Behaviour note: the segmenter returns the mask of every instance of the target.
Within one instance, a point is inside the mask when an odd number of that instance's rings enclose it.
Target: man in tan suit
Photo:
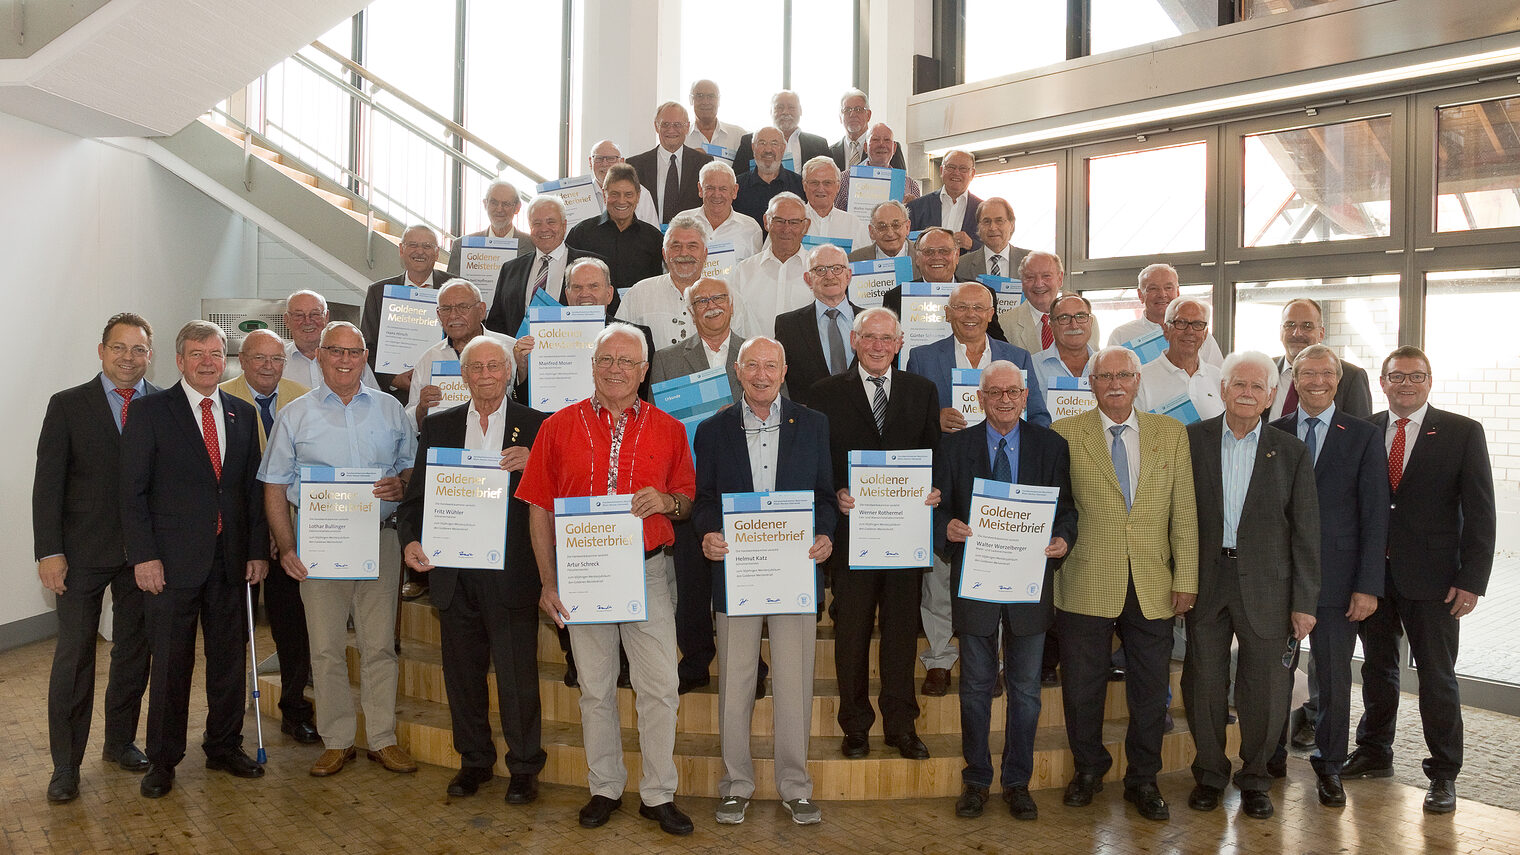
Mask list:
[[[282,689],[279,704],[281,711],[281,730],[303,744],[314,744],[321,739],[314,724],[314,709],[304,694],[311,673],[309,645],[303,604],[298,583],[283,572],[269,574],[261,585],[280,668]],[[243,340],[238,357],[243,374],[220,384],[222,390],[253,405],[259,416],[259,451],[264,450],[277,413],[287,404],[308,391],[308,387],[282,377],[287,359],[283,340],[268,330],[260,329],[251,333]]]
[[[1017,276],[1022,282],[1023,302],[1000,315],[998,319],[1009,341],[1035,354],[1053,346],[1056,333],[1051,311],[1064,286],[1064,266],[1059,255],[1038,250],[1026,253],[1017,263]],[[1096,315],[1091,320],[1092,330],[1091,341],[1101,341]],[[1005,241],[994,226],[993,237],[987,241],[988,247],[995,241]],[[1009,246],[1006,251],[1018,251],[1015,247]],[[984,206],[998,200],[988,199]],[[971,255],[982,256],[982,250]]]
[[[1139,360],[1129,349],[1111,346],[1096,354],[1089,378],[1098,403],[1097,409],[1052,424],[1068,442],[1079,529],[1097,536],[1081,536],[1055,577],[1056,623],[1060,633],[1065,719],[1076,772],[1062,799],[1067,806],[1080,807],[1090,804],[1113,760],[1101,740],[1113,632],[1121,632],[1127,656],[1128,725],[1124,795],[1146,819],[1167,820],[1170,812],[1156,785],[1166,709],[1173,618],[1190,610],[1197,596],[1198,530],[1189,445],[1184,427],[1172,418],[1139,412],[1133,406],[1139,383]]]

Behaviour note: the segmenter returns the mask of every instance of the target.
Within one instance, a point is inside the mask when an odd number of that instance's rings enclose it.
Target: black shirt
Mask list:
[[[805,200],[802,180],[798,174],[783,168],[775,180],[768,183],[761,179],[757,171],[749,170],[739,175],[737,179],[737,194],[732,210],[753,217],[761,226],[763,232],[768,233],[764,219],[767,208],[773,197],[783,192],[792,192]]]
[[[659,275],[663,272],[662,233],[659,229],[635,217],[629,228],[620,231],[607,212],[598,217],[583,221],[570,230],[564,242],[571,248],[594,253],[607,261],[611,274],[611,283],[615,289],[630,287],[643,279]]]

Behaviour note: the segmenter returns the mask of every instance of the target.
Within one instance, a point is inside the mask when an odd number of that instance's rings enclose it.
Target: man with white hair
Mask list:
[[[517,240],[517,254],[522,255],[532,251],[529,235],[515,228],[513,221],[521,206],[521,198],[513,185],[504,179],[498,178],[488,184],[482,203],[488,216],[488,227],[461,237],[511,238]],[[463,256],[459,240],[456,239],[451,249],[446,271],[453,277],[459,277]]]
[[[692,213],[700,213],[711,229],[709,239],[713,243],[728,242],[733,244],[737,261],[742,261],[757,252],[764,241],[764,234],[758,222],[751,216],[737,212],[732,208],[738,192],[737,180],[733,168],[722,160],[715,159],[700,169],[698,185],[702,202],[701,207],[692,209]]]
[[[367,290],[359,327],[369,352],[369,368],[374,369],[381,320],[381,308],[385,287],[394,285],[423,289],[437,288],[453,277],[436,267],[439,251],[438,236],[430,226],[415,224],[405,228],[399,246],[399,254],[404,273],[372,283]],[[396,396],[398,400],[405,399],[412,376],[410,370],[397,374],[376,374],[380,387]]]
[[[865,225],[855,216],[833,206],[840,187],[839,169],[829,157],[820,156],[812,159],[803,165],[802,176],[804,189],[809,207],[807,214],[809,219],[807,235],[830,238],[843,238],[851,241],[850,250],[867,246],[871,243],[871,238]]]
[[[580,258],[597,257],[594,253],[568,247],[565,243],[568,221],[563,203],[557,196],[545,195],[534,198],[527,210],[531,235],[530,252],[504,264],[499,272],[491,306],[485,321],[486,328],[511,336],[517,335],[537,291],[543,291],[557,302],[565,303],[564,287],[567,268]]]
[[[772,128],[779,132],[782,142],[782,154],[777,160],[790,156],[794,164],[799,166],[815,156],[830,154],[829,144],[824,137],[800,131],[799,124],[802,111],[799,98],[796,93],[789,90],[781,90],[771,97]],[[746,134],[741,138],[734,161],[737,171],[747,170],[750,159],[756,157],[752,148],[753,136],[758,136],[758,130],[754,135]]]
[[[761,251],[735,266],[731,274],[733,289],[743,307],[741,330],[747,335],[774,336],[776,315],[807,305],[813,298],[804,278],[807,261],[801,250],[801,240],[808,222],[805,206],[801,198],[791,193],[782,193],[772,198],[765,216],[765,224],[771,238]]]
[[[695,323],[685,299],[686,290],[702,276],[706,263],[709,232],[705,219],[692,212],[685,212],[671,221],[663,238],[663,251],[667,272],[641,280],[630,288],[622,300],[616,315],[619,320],[647,326],[652,331],[657,348],[669,347],[697,334]]]
[[[740,162],[744,169],[738,170],[737,193],[734,209],[761,222],[771,200],[780,193],[788,192],[801,197],[804,191],[800,174],[783,167],[784,141],[780,131],[773,127],[764,127],[754,133],[754,163],[752,168],[747,166],[749,161]]]
[[[321,336],[330,320],[328,304],[324,296],[312,290],[299,290],[287,297],[283,318],[291,339],[285,346],[287,362],[285,370],[293,380],[314,389],[322,380],[322,370],[317,360]],[[372,369],[366,364],[361,382],[372,388],[380,388]]]
[[[942,158],[940,168],[942,186],[939,192],[926,195],[909,204],[913,231],[920,231],[931,226],[940,226],[952,232],[957,246],[962,252],[979,248],[977,215],[982,200],[969,192],[969,186],[976,173],[974,154],[961,150],[952,150]]]
[[[437,313],[444,334],[440,341],[422,350],[414,360],[415,381],[412,385],[406,407],[407,414],[419,429],[428,412],[442,401],[442,390],[431,381],[431,368],[436,361],[461,361],[464,348],[474,338],[484,335],[499,342],[510,355],[516,342],[514,337],[488,330],[484,326],[487,307],[477,286],[467,280],[455,278],[440,289]],[[508,390],[512,388],[513,367],[509,367]]]
[[[895,200],[890,200],[875,205],[866,228],[872,244],[855,249],[848,255],[850,262],[905,257],[915,260],[915,244],[907,240],[910,220],[906,205]]]
[[[895,141],[892,129],[884,123],[879,123],[871,127],[865,142],[865,160],[860,164],[880,168],[903,168],[901,153]],[[848,211],[849,186],[850,177],[848,168],[841,167],[841,186],[835,200],[835,207]],[[911,176],[905,176],[904,203],[913,201],[921,195],[921,187],[918,181]]]
[[[720,121],[717,117],[720,99],[719,88],[715,82],[707,79],[699,79],[691,85],[689,96],[694,120],[685,144],[702,151],[704,145],[711,144],[735,150],[746,132],[740,126]]]
[[[850,167],[868,162],[870,158],[868,130],[873,130],[871,123],[872,114],[866,93],[856,88],[845,90],[840,100],[840,121],[845,131],[844,136],[830,147],[830,154],[840,171],[847,173]],[[905,162],[901,153],[894,144],[884,163],[874,165],[887,166],[897,169],[905,169]]]
[[[658,107],[653,121],[659,143],[654,148],[628,158],[626,162],[638,171],[640,182],[661,212],[660,223],[669,223],[677,213],[697,206],[701,199],[698,189],[698,171],[714,158],[701,149],[690,147],[685,142],[690,125],[685,108],[673,101],[667,101]]]
[[[1016,277],[1022,283],[1023,302],[998,316],[1009,342],[1036,353],[1053,346],[1056,332],[1051,317],[1053,302],[1062,292],[1064,284],[1064,267],[1060,256],[1051,252],[1022,250],[1009,244],[1013,227],[1012,210],[1004,200],[995,197],[982,202],[979,225],[986,227],[986,234],[978,234],[985,242],[982,248],[962,256],[956,270],[956,277],[970,281],[995,269],[1005,271],[997,275],[1008,275],[1008,262],[1016,257]],[[1091,318],[1093,339],[1098,339],[1097,318]],[[978,263],[969,265],[965,261],[968,256]]]
[[[1217,808],[1223,788],[1231,781],[1226,745],[1233,646],[1238,651],[1234,674],[1235,709],[1239,722],[1241,767],[1232,780],[1241,789],[1241,810],[1246,816],[1264,820],[1275,812],[1268,790],[1273,778],[1268,768],[1286,719],[1292,687],[1291,654],[1315,626],[1320,584],[1320,523],[1318,497],[1311,455],[1305,444],[1287,432],[1266,427],[1262,418],[1275,390],[1278,372],[1266,354],[1250,351],[1228,355],[1222,370],[1223,414],[1187,426],[1198,521],[1198,598],[1186,617],[1188,646],[1181,684],[1189,725],[1197,750],[1192,769],[1196,783],[1188,806],[1204,811]]]
[[[1141,317],[1116,327],[1109,335],[1108,345],[1121,345],[1161,328],[1165,320],[1166,309],[1179,295],[1179,279],[1175,268],[1165,263],[1154,263],[1143,268],[1138,275],[1137,296],[1143,304],[1143,313]],[[1223,355],[1214,337],[1210,336],[1204,340],[1200,355],[1204,361],[1216,366],[1222,365]]]
[[[778,314],[775,319],[775,336],[789,352],[789,397],[806,406],[813,406],[811,387],[821,379],[846,371],[854,360],[849,345],[854,319],[861,309],[847,298],[851,272],[843,252],[838,246],[824,245],[812,249],[808,254],[804,280],[813,293],[813,300],[798,309]]]
[[[612,140],[604,139],[594,145],[588,157],[588,164],[592,170],[594,194],[603,211],[607,206],[604,187],[608,171],[612,165],[626,163],[619,147]],[[641,193],[636,204],[635,215],[638,219],[657,228],[662,224],[651,193]]]
[[[1220,369],[1204,361],[1200,355],[1204,341],[1210,339],[1209,330],[1211,311],[1207,303],[1193,297],[1180,297],[1167,306],[1163,328],[1169,347],[1163,354],[1145,365],[1140,372],[1140,388],[1136,406],[1147,412],[1158,411],[1180,395],[1186,394],[1197,411],[1200,419],[1210,419],[1224,412],[1225,408],[1218,390],[1221,377]]]
[[[980,204],[977,211],[978,236],[983,242],[982,249],[963,253],[959,261],[956,273],[959,278],[969,280],[988,274],[1022,279],[1023,263],[1031,251],[1011,244],[1016,226],[1016,217],[1011,204],[1002,197],[989,197]],[[1053,295],[1062,290],[1064,272],[1061,268],[1059,256],[1050,255],[1054,261],[1055,275],[1047,286]],[[1025,299],[1029,297],[1029,288],[1025,286]],[[1028,343],[1015,340],[1019,344],[1028,348]],[[1009,323],[1004,320],[1003,327],[1008,327]]]

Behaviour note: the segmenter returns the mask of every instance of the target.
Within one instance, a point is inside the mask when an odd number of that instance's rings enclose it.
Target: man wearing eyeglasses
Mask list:
[[[957,276],[969,280],[989,271],[986,267],[999,267],[1008,276],[1007,257],[1001,261],[994,254],[994,247],[999,247],[1004,255],[1016,259],[1016,276],[1021,282],[1023,299],[1020,304],[999,315],[999,321],[1009,341],[1035,354],[1053,346],[1057,332],[1052,322],[1052,305],[1064,287],[1064,269],[1060,255],[1041,251],[1027,252],[1009,244],[1013,225],[1011,208],[1007,210],[1008,218],[1005,223],[993,203],[1003,200],[990,199],[983,203],[981,222],[986,226],[980,237],[986,242],[982,249],[963,255]],[[1099,339],[1097,318],[1091,317],[1091,339]],[[966,266],[966,257],[980,261],[980,265]]]
[[[662,348],[680,343],[697,334],[694,320],[685,299],[686,290],[702,276],[707,261],[707,247],[710,231],[705,221],[697,214],[687,211],[671,221],[663,237],[663,255],[667,272],[641,280],[630,288],[621,301],[616,315],[619,320],[646,326],[652,331],[657,348]]]
[[[331,318],[326,298],[312,290],[299,290],[287,296],[283,318],[291,339],[285,346],[286,365],[284,370],[292,379],[308,388],[314,388],[322,382],[322,370],[318,360],[321,336]],[[372,370],[367,364],[364,369],[362,381],[365,385],[379,389],[379,383]]]
[[[130,772],[146,772],[150,761],[134,743],[150,666],[143,614],[143,594],[125,557],[119,496],[120,436],[134,399],[159,389],[144,378],[152,357],[152,327],[142,316],[121,312],[107,320],[97,351],[102,370],[85,383],[59,392],[50,398],[39,435],[32,501],[35,558],[41,584],[56,596],[58,631],[48,690],[48,739],[54,770],[45,796],[51,804],[70,802],[79,796],[79,773],[89,736],[94,703],[97,638],[104,594],[109,586],[113,602],[111,662],[105,696],[104,760]]]
[[[441,287],[436,311],[444,335],[437,343],[425,348],[415,357],[413,370],[415,381],[411,386],[406,410],[409,417],[419,428],[428,413],[442,401],[442,391],[432,380],[432,367],[436,362],[459,361],[466,345],[475,338],[483,335],[498,342],[511,354],[516,340],[512,336],[485,329],[484,322],[488,308],[478,287],[465,279],[454,279]],[[516,360],[509,368],[508,389],[512,387],[518,368]]]
[[[1055,333],[1052,345],[1034,354],[1032,358],[1037,379],[1041,388],[1049,390],[1052,380],[1085,378],[1089,375],[1094,349],[1091,345],[1096,322],[1087,298],[1079,294],[1068,293],[1055,300],[1051,307],[1051,320]]]
[[[264,483],[265,511],[283,571],[301,584],[312,659],[317,724],[325,749],[309,771],[314,778],[336,774],[357,755],[354,746],[357,725],[347,667],[348,623],[352,619],[360,660],[360,698],[364,713],[369,758],[393,772],[415,772],[416,764],[396,742],[397,653],[394,644],[400,562],[382,555],[377,580],[308,580],[306,566],[297,552],[291,507],[298,503],[301,467],[378,468],[384,473],[370,491],[381,502],[380,517],[390,517],[402,495],[416,455],[416,429],[399,402],[361,383],[368,350],[358,329],[348,322],[332,322],[324,331],[318,359],[323,371],[323,383],[287,406],[276,421],[257,478]]]
[[[381,308],[385,287],[393,285],[424,289],[440,287],[453,277],[445,271],[436,268],[439,252],[438,236],[430,226],[415,224],[405,228],[399,246],[399,254],[404,273],[370,284],[367,291],[359,325],[368,353],[369,368],[373,369],[381,323]],[[390,392],[400,401],[404,401],[411,386],[413,372],[408,371],[397,374],[376,374],[381,388]]]
[[[304,694],[311,675],[309,641],[299,584],[282,572],[274,572],[254,589],[254,595],[263,594],[280,670],[282,688],[279,703],[281,714],[281,730],[303,744],[313,744],[321,740],[313,722],[313,706]],[[254,406],[259,416],[258,430],[260,451],[264,450],[276,416],[292,401],[309,391],[308,387],[283,377],[287,362],[283,342],[272,331],[260,329],[249,333],[240,344],[238,359],[243,373],[221,384],[221,390]]]
[[[858,89],[850,88],[841,96],[839,118],[844,130],[844,137],[830,146],[830,155],[841,172],[847,172],[851,167],[870,162],[871,153],[867,131],[872,130],[871,121],[872,114],[866,93]],[[879,165],[899,169],[905,169],[905,162],[901,153],[894,144]]]
[[[866,226],[856,216],[833,206],[840,187],[840,171],[831,158],[820,155],[805,163],[801,172],[808,205],[807,215],[809,219],[807,234],[813,236],[840,239],[847,239],[851,242],[850,251],[870,245],[871,239]]]
[[[1296,384],[1292,382],[1292,366],[1299,353],[1309,345],[1322,344],[1326,335],[1322,307],[1318,302],[1309,298],[1300,298],[1291,301],[1283,307],[1280,335],[1286,356],[1275,359],[1280,376],[1279,385],[1268,417],[1275,419],[1291,416],[1298,404]],[[1341,359],[1341,375],[1334,402],[1336,410],[1346,415],[1366,419],[1371,416],[1372,407],[1369,381],[1365,369]]]
[[[808,224],[806,207],[801,198],[793,193],[781,193],[771,199],[764,221],[770,236],[767,244],[757,253],[735,266],[730,275],[732,291],[742,306],[740,331],[747,336],[760,335],[771,337],[775,332],[775,320],[778,315],[804,306],[811,301],[812,295],[805,280],[806,260],[801,241]]]
[[[1154,263],[1143,268],[1137,276],[1138,284],[1136,293],[1143,306],[1142,316],[1118,326],[1109,334],[1108,345],[1120,345],[1128,343],[1162,328],[1167,307],[1178,298],[1180,291],[1178,274],[1171,265],[1164,263]],[[1223,355],[1216,340],[1211,336],[1205,339],[1200,355],[1204,361],[1216,366],[1222,365]]]
[[[658,141],[654,148],[628,158],[626,162],[637,170],[641,183],[661,213],[660,223],[669,223],[677,213],[699,206],[702,202],[698,186],[699,169],[714,159],[709,153],[686,144],[690,124],[686,110],[678,103],[669,100],[658,107],[653,121]]]
[[[1059,420],[1052,427],[1069,442],[1073,494],[1079,518],[1079,537],[1055,578],[1056,626],[1060,634],[1064,716],[1076,771],[1063,796],[1065,806],[1089,806],[1114,760],[1103,744],[1103,712],[1115,633],[1122,633],[1127,656],[1126,694],[1129,717],[1125,746],[1124,796],[1149,820],[1169,819],[1169,809],[1157,786],[1168,694],[1173,618],[1191,609],[1198,590],[1198,530],[1191,462],[1185,430],[1176,420],[1137,411],[1134,404],[1139,382],[1139,358],[1130,350],[1112,345],[1096,353],[1089,378],[1098,406],[1087,413]]]
[[[883,168],[905,169],[901,153],[895,141],[892,129],[883,122],[870,127],[870,131],[865,140],[865,161],[854,164]],[[921,186],[913,176],[905,176],[904,196],[901,204],[906,227],[907,213],[905,204],[921,197]],[[848,210],[850,176],[848,167],[841,165],[841,185],[834,204],[841,210]],[[837,143],[834,149],[836,164],[841,163]],[[908,233],[904,226],[903,235]]]
[[[1202,345],[1209,337],[1210,307],[1202,301],[1191,297],[1180,297],[1167,307],[1163,327],[1169,349],[1141,368],[1139,393],[1135,405],[1146,412],[1158,412],[1174,399],[1185,394],[1192,403],[1200,419],[1210,419],[1223,413],[1225,409],[1220,393],[1221,370],[1201,358]]]
[[[850,262],[905,257],[913,258],[915,245],[907,240],[909,219],[906,207],[902,202],[890,200],[881,203],[873,208],[870,220],[867,224],[868,233],[872,241],[870,245],[853,250],[848,257]]]
[[[967,151],[953,150],[944,156],[940,164],[941,190],[921,197],[908,204],[912,230],[921,231],[932,226],[940,226],[952,232],[956,247],[963,252],[980,248],[982,244],[978,236],[978,211],[983,200],[969,192],[969,186],[976,173],[974,156]]]
[[[1409,345],[1395,350],[1383,361],[1380,383],[1389,406],[1370,420],[1384,435],[1391,495],[1385,590],[1376,610],[1362,622],[1359,632],[1366,656],[1362,669],[1364,713],[1356,729],[1357,747],[1341,770],[1344,778],[1385,777],[1392,775],[1393,747],[1399,693],[1399,635],[1405,635],[1418,668],[1420,716],[1430,756],[1422,764],[1430,783],[1424,802],[1426,812],[1449,813],[1456,807],[1455,781],[1463,762],[1463,735],[1459,689],[1455,674],[1460,620],[1473,612],[1486,590],[1493,563],[1496,523],[1494,488],[1483,426],[1474,420],[1428,405],[1433,377],[1430,362],[1422,350]]]
[[[605,189],[608,172],[613,165],[625,163],[619,147],[610,140],[603,139],[594,145],[588,157],[588,165],[592,170],[594,194],[601,209],[604,211],[608,208]],[[634,207],[636,219],[658,228],[662,224],[651,193],[640,193]]]
[[[810,251],[804,279],[815,298],[810,304],[778,315],[775,321],[776,336],[789,353],[789,375],[791,380],[787,394],[793,400],[806,406],[814,406],[811,389],[820,379],[847,371],[853,357],[849,344],[854,318],[862,310],[847,298],[851,272],[843,250],[836,246],[824,245]]]
[[[461,236],[472,237],[510,238],[517,241],[517,256],[533,253],[533,248],[528,234],[516,229],[513,221],[521,206],[521,198],[513,185],[504,179],[497,178],[488,184],[482,203],[488,218],[487,228]],[[460,242],[456,238],[445,271],[452,277],[460,276],[463,254]]]
[[[718,120],[720,89],[714,81],[703,79],[693,82],[689,92],[689,99],[695,120],[686,139],[686,145],[701,150],[707,143],[733,149],[737,147],[745,132],[742,127]]]
[[[1263,353],[1249,351],[1226,356],[1221,386],[1224,414],[1191,424],[1187,427],[1198,516],[1198,598],[1186,617],[1188,646],[1181,684],[1190,730],[1197,749],[1192,769],[1196,784],[1187,801],[1193,810],[1208,811],[1218,807],[1224,787],[1231,782],[1231,762],[1226,752],[1230,700],[1232,644],[1238,651],[1233,677],[1242,764],[1232,780],[1241,791],[1241,811],[1248,817],[1265,820],[1275,813],[1269,791],[1273,778],[1268,768],[1287,717],[1296,647],[1315,627],[1320,588],[1320,510],[1311,452],[1289,432],[1266,426],[1260,416],[1277,380],[1275,367]]]
[[[639,813],[671,834],[690,834],[693,823],[672,801],[679,782],[674,756],[677,711],[679,705],[671,550],[675,538],[673,524],[689,517],[695,489],[695,473],[685,429],[675,418],[638,399],[637,389],[647,372],[648,346],[639,332],[626,324],[612,323],[596,338],[593,359],[594,396],[552,414],[541,426],[516,496],[529,504],[530,534],[542,585],[540,608],[562,628],[570,615],[558,595],[554,499],[595,495],[632,494],[632,513],[643,520],[644,575],[646,587],[646,621],[569,626],[581,687],[580,710],[591,798],[579,813],[579,824],[587,829],[603,826],[621,805],[626,780],[616,686],[619,642],[627,652],[635,698],[642,765]]]

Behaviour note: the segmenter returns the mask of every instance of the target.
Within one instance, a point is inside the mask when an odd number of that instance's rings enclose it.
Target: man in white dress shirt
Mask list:
[[[976,214],[982,200],[969,192],[969,185],[976,175],[975,158],[970,152],[954,150],[947,153],[941,161],[940,174],[943,183],[939,192],[924,196],[909,204],[913,231],[921,231],[931,226],[940,226],[952,232],[957,248],[963,252],[981,247],[977,232]]]
[[[752,217],[733,211],[733,204],[738,192],[736,176],[731,166],[723,160],[716,159],[703,166],[699,174],[699,190],[703,203],[701,207],[691,210],[706,220],[711,229],[710,242],[731,242],[734,246],[737,261],[741,261],[756,253],[765,240],[759,224]]]
[[[1154,263],[1142,269],[1138,276],[1137,295],[1144,305],[1144,312],[1142,317],[1116,327],[1109,336],[1108,345],[1122,345],[1160,328],[1164,320],[1167,307],[1179,296],[1179,280],[1175,268],[1166,263]],[[1216,341],[1210,336],[1204,343],[1200,353],[1203,360],[1217,367],[1223,364],[1223,355]]]
[[[957,267],[957,277],[970,281],[981,274],[1017,278],[1020,265],[1030,251],[1010,244],[1017,224],[1011,204],[1001,197],[989,197],[981,202],[977,209],[978,238],[984,243],[980,249],[963,253]],[[1003,324],[1005,329],[1009,326],[1006,320]]]
[[[1197,411],[1201,421],[1223,414],[1225,408],[1220,396],[1222,377],[1220,368],[1201,359],[1201,349],[1205,340],[1210,340],[1209,329],[1211,318],[1210,307],[1201,300],[1191,297],[1179,297],[1168,306],[1164,317],[1163,330],[1168,342],[1167,351],[1144,366],[1141,371],[1136,407],[1143,411],[1157,412],[1175,398],[1186,393]]]
[[[440,289],[437,313],[444,335],[440,341],[422,350],[414,363],[414,379],[406,407],[407,415],[419,429],[425,416],[443,401],[441,388],[432,382],[431,372],[434,362],[459,361],[465,345],[478,336],[485,335],[501,344],[507,354],[513,352],[516,338],[484,329],[484,322],[488,309],[477,286],[465,279],[453,279]],[[515,384],[515,371],[509,367],[508,390]]]
[[[833,206],[840,187],[840,171],[830,156],[816,156],[804,164],[801,174],[809,208],[807,215],[809,219],[807,235],[832,238],[847,238],[852,242],[847,252],[869,246],[872,240],[865,224],[856,217]]]
[[[488,184],[482,203],[488,218],[488,225],[485,229],[467,234],[461,237],[477,237],[510,238],[518,241],[517,251],[519,255],[531,252],[532,248],[527,235],[514,227],[513,222],[521,206],[521,198],[515,187],[508,181],[498,178]],[[449,260],[446,269],[449,274],[459,277],[464,253],[457,238],[451,248]]]
[[[289,378],[310,388],[315,388],[322,382],[322,371],[316,359],[322,333],[331,318],[327,302],[321,294],[310,290],[301,290],[291,294],[286,300],[284,320],[292,340],[285,344],[287,363],[285,371]],[[361,383],[372,388],[380,388],[372,369],[366,364]]]
[[[742,127],[717,120],[720,98],[719,87],[712,80],[702,79],[694,82],[690,88],[689,98],[695,120],[686,138],[686,144],[701,151],[706,144],[718,145],[730,149],[736,149],[745,132]]]
[[[807,263],[801,248],[801,239],[808,225],[807,207],[797,195],[785,192],[772,197],[765,217],[769,240],[759,252],[734,267],[730,280],[740,306],[741,332],[748,336],[773,337],[776,315],[807,305],[814,298],[804,279]]]
[[[671,221],[664,237],[663,250],[667,273],[641,280],[627,291],[617,312],[617,319],[645,326],[651,330],[657,348],[665,348],[698,334],[685,297],[685,291],[701,277],[706,263],[710,231],[702,215],[689,211],[678,215]]]
[[[600,141],[593,147],[588,159],[594,179],[594,192],[601,210],[607,209],[603,188],[608,170],[613,164],[626,162],[619,147],[611,141],[605,139]],[[635,214],[636,218],[657,227],[661,227],[661,221],[651,193],[640,193]]]

